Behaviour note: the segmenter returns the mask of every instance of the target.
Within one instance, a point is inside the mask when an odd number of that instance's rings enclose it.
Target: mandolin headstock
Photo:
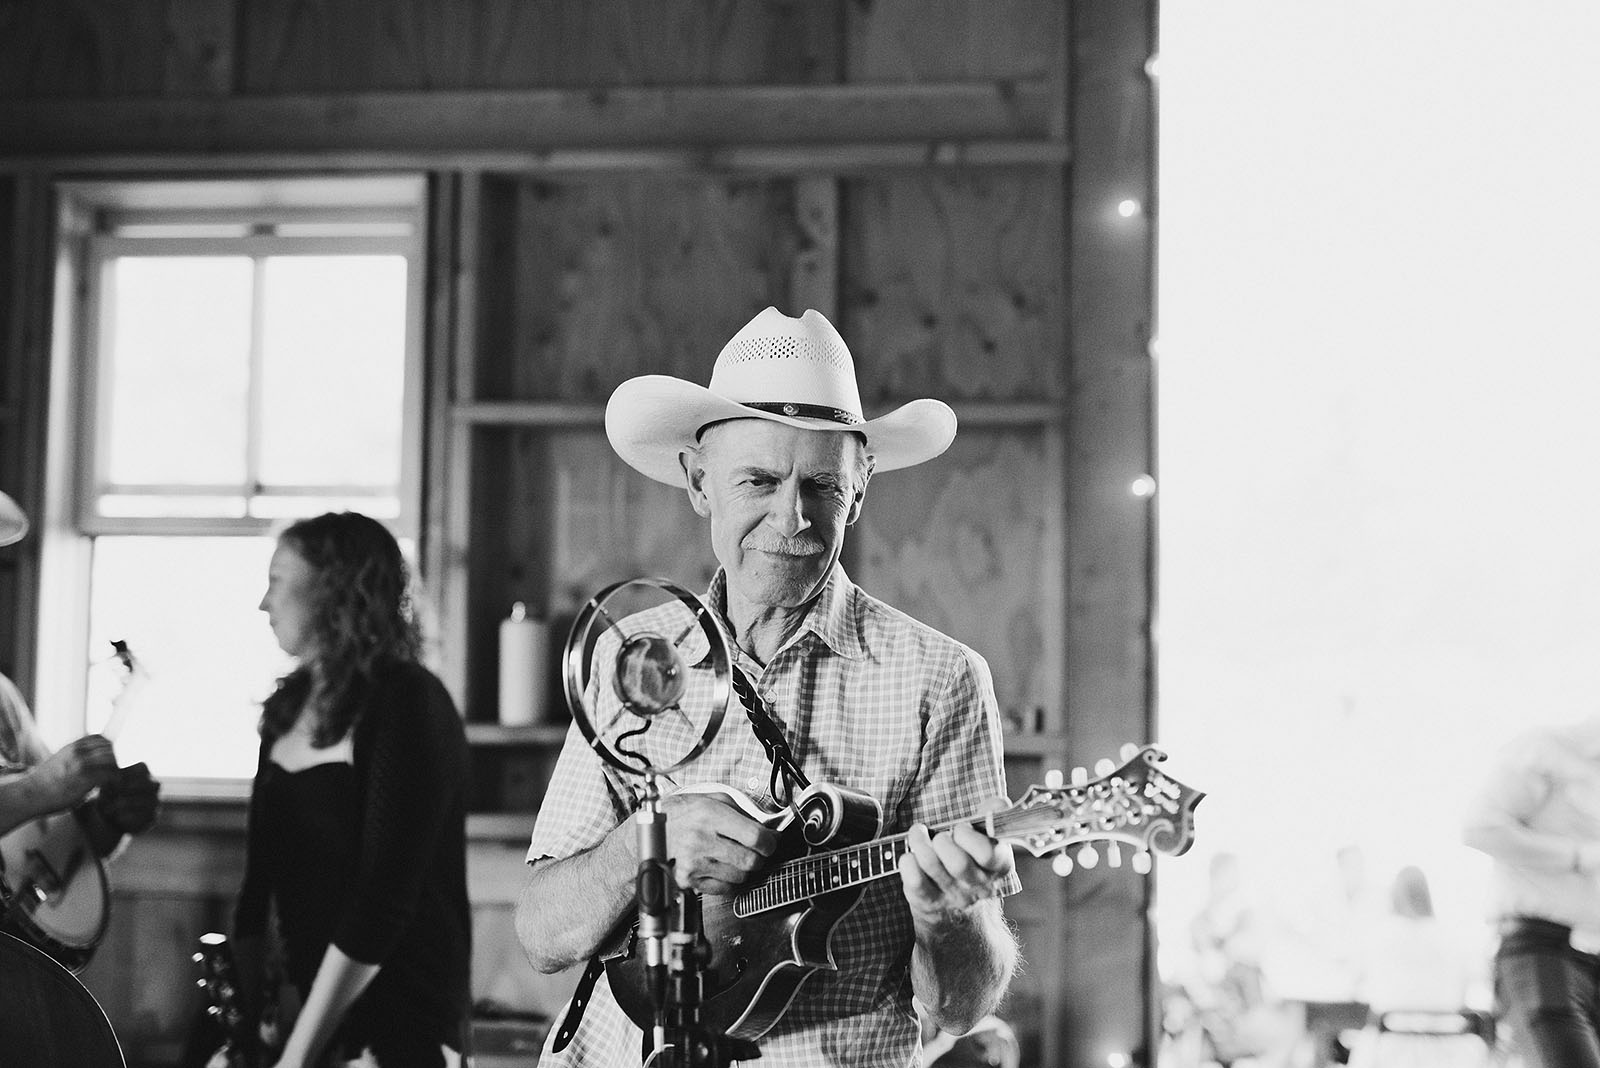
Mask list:
[[[1205,795],[1169,776],[1160,766],[1167,757],[1158,747],[1124,747],[1125,763],[1115,768],[1110,760],[1102,760],[1095,779],[1079,768],[1070,781],[1053,771],[1042,785],[1031,785],[1018,801],[990,817],[990,835],[1026,849],[1037,858],[1055,852],[1055,870],[1064,876],[1074,865],[1067,849],[1078,845],[1077,864],[1093,868],[1100,859],[1093,843],[1111,843],[1106,854],[1112,867],[1121,864],[1121,845],[1134,849],[1133,868],[1141,873],[1149,871],[1152,851],[1175,856],[1188,850],[1194,838],[1193,810]]]

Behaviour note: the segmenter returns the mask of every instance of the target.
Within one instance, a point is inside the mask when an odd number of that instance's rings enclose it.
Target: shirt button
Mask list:
[[[762,783],[762,781],[759,776],[752,776],[747,779],[747,788],[752,791],[759,789]]]

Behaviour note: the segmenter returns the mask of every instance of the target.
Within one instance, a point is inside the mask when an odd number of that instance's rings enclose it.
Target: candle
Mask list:
[[[540,722],[544,715],[547,695],[548,627],[544,621],[529,617],[524,602],[518,601],[513,606],[510,616],[501,622],[499,632],[499,681],[498,708],[499,722],[506,726],[525,726]]]

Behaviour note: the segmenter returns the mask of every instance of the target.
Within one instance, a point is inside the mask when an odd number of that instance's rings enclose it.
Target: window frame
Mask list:
[[[100,433],[110,399],[101,386],[110,358],[104,332],[108,266],[118,254],[179,255],[186,251],[254,256],[258,283],[264,255],[399,254],[407,259],[405,342],[397,516],[383,520],[403,543],[417,544],[423,525],[426,309],[428,265],[428,178],[423,172],[393,174],[192,178],[155,176],[57,181],[57,251],[44,505],[40,531],[41,591],[36,658],[36,712],[45,740],[55,746],[80,735],[87,725],[90,580],[94,539],[108,535],[269,537],[289,520],[275,516],[110,516],[98,514],[98,497],[114,486],[100,479],[108,436]],[[164,797],[244,796],[245,780],[209,778],[165,782]],[[110,232],[117,228],[244,225],[245,232],[204,236],[135,236]],[[326,497],[340,507],[353,487],[272,486],[266,496]],[[330,224],[380,231],[342,235],[263,233],[266,227]],[[259,498],[264,488],[248,481],[224,491]],[[204,487],[182,486],[178,495],[202,495]],[[258,380],[250,386],[252,407],[259,407]],[[259,335],[252,343],[252,359],[259,359]],[[393,232],[402,222],[410,233]],[[251,434],[260,429],[253,414]]]

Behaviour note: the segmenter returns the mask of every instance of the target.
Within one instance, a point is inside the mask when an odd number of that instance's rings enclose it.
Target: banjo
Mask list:
[[[44,951],[74,974],[83,970],[104,935],[109,921],[110,892],[105,868],[75,809],[45,815],[16,827],[0,839],[0,930],[18,937]],[[115,657],[127,674],[102,734],[113,739],[126,717],[130,696],[144,675],[125,642],[113,642]]]

